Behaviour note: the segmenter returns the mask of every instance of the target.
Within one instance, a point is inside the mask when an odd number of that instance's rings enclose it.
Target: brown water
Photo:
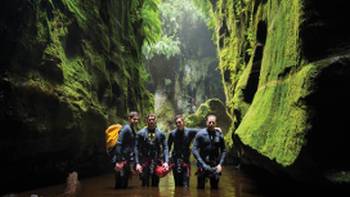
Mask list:
[[[255,197],[259,196],[263,197],[310,196],[350,196],[350,189],[347,184],[343,187],[334,187],[328,188],[328,186],[296,184],[292,182],[286,182],[281,179],[251,168],[237,169],[230,166],[225,166],[220,179],[218,190],[211,190],[208,180],[205,190],[200,190],[196,189],[197,179],[193,171],[190,181],[190,187],[187,191],[182,188],[175,188],[172,174],[170,173],[165,177],[160,179],[160,183],[159,188],[147,187],[141,187],[141,183],[137,176],[133,176],[129,183],[129,189],[117,190],[114,189],[114,174],[109,174],[80,180],[79,192],[73,196],[84,197],[91,197],[104,196],[108,197],[123,196],[132,196],[136,197],[141,196],[159,197],[166,196],[182,197],[195,196],[203,196],[246,197]],[[6,195],[9,197],[35,197],[58,196],[64,196],[65,184],[38,189],[17,194]],[[196,170],[196,166],[192,169]]]
[[[196,185],[197,181],[193,171],[190,182],[190,187],[187,191],[182,188],[175,188],[172,174],[170,172],[166,177],[161,178],[159,188],[145,187],[140,187],[141,184],[137,176],[133,176],[128,189],[118,190],[114,190],[114,174],[109,174],[101,176],[80,180],[79,193],[75,196],[84,197],[105,197],[128,196],[137,197],[141,196],[152,197],[183,197],[198,196],[202,197],[209,196],[216,197],[220,196],[227,197],[284,197],[289,196],[293,197],[306,196],[350,196],[350,185],[342,185],[335,187],[329,187],[329,185],[297,184],[280,179],[267,173],[251,168],[236,169],[230,166],[224,166],[222,176],[221,176],[218,190],[211,190],[208,180],[205,190],[200,190],[196,189]],[[15,194],[7,195],[7,197],[44,197],[57,196],[64,197],[65,184],[53,186]],[[191,168],[196,170],[196,167]]]
[[[255,186],[255,182],[241,171],[229,166],[225,166],[221,177],[218,190],[210,190],[209,180],[206,184],[206,188],[203,190],[196,189],[196,185],[197,181],[193,171],[190,181],[190,187],[187,191],[182,188],[175,188],[172,174],[170,172],[165,178],[161,178],[159,188],[145,187],[140,187],[141,184],[137,176],[133,176],[131,181],[129,183],[129,188],[122,190],[116,190],[113,188],[114,184],[114,175],[111,174],[80,180],[80,189],[78,196],[96,197],[103,196],[107,197],[124,196],[131,196],[135,197],[142,196],[155,196],[159,197],[172,196],[176,197],[199,196],[216,196],[239,197],[251,197],[262,196]],[[14,196],[30,196],[34,194],[38,196],[63,196],[65,185],[58,185],[26,192]],[[191,169],[196,169],[195,167]]]

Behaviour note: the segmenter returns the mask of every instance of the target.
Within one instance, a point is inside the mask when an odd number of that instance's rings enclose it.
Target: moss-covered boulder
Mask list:
[[[350,73],[349,65],[350,31],[345,27],[346,21],[350,16],[343,1],[322,2],[314,0],[281,1],[277,0],[219,0],[207,2],[213,14],[212,20],[215,24],[215,35],[219,52],[220,66],[229,112],[234,120],[232,132],[240,139],[243,150],[244,161],[258,165],[278,174],[286,174],[299,180],[322,180],[334,174],[345,174],[350,170],[350,165],[345,156],[349,147],[347,130],[348,126],[347,119],[343,114],[349,111],[349,97],[346,91]],[[349,180],[345,178],[337,180]]]
[[[142,62],[141,47],[144,37],[140,12],[143,1],[116,0],[98,1],[47,0],[29,1],[14,0],[2,2],[0,10],[0,118],[1,122],[0,143],[2,187],[9,191],[16,189],[24,189],[63,180],[69,171],[74,170],[78,171],[80,178],[111,169],[104,148],[104,129],[115,120],[121,122],[129,110],[136,110],[145,114],[153,107],[152,96],[145,88],[145,72]]]
[[[190,114],[189,116],[185,117],[186,126],[189,127],[200,127],[202,128],[206,127],[206,116],[210,114],[213,114],[217,116],[217,126],[221,128],[224,134],[225,133],[226,134],[229,129],[229,128],[232,123],[231,118],[227,112],[226,113],[226,108],[224,104],[220,99],[214,98],[208,100],[200,105],[194,114]]]

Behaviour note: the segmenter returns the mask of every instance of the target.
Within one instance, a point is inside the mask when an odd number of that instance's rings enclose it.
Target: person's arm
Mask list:
[[[139,150],[140,142],[141,138],[140,133],[137,133],[135,137],[134,153],[135,155],[135,163],[138,164],[139,164]]]
[[[204,169],[206,170],[210,169],[210,166],[206,164],[200,155],[200,145],[201,135],[198,135],[198,133],[195,137],[192,149],[192,152],[195,158]]]
[[[223,135],[222,134],[221,132],[220,134],[220,152],[219,163],[216,167],[216,172],[219,173],[222,171],[222,165],[223,163],[227,152],[226,149]]]
[[[141,141],[140,143],[142,137],[140,132],[139,131],[136,135],[135,140],[134,152],[135,156],[136,170],[138,173],[142,173],[143,170],[139,160],[139,151],[140,145]]]
[[[220,153],[221,153],[220,157],[219,164],[222,165],[226,156],[227,152],[225,144],[224,138],[221,132],[220,137]]]
[[[110,155],[111,162],[114,168],[116,162],[117,162],[116,150],[116,146],[115,146],[109,151],[108,152],[109,157]]]
[[[123,127],[119,134],[116,145],[116,158],[117,162],[119,162],[125,160],[125,158],[123,156],[123,143],[125,143],[125,139],[128,132],[127,128]]]
[[[172,132],[170,132],[168,138],[167,142],[168,146],[168,151],[170,152],[172,147],[173,141],[173,137]]]
[[[169,153],[168,146],[166,141],[166,137],[164,133],[162,133],[162,145],[164,158],[164,162],[167,163],[169,162]]]

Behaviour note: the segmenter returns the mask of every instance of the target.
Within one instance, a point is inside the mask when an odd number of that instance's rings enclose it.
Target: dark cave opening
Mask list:
[[[261,45],[265,45],[266,40],[267,36],[267,25],[265,21],[260,21],[258,24],[257,34],[256,36],[257,42],[261,44]]]
[[[226,69],[224,72],[224,81],[229,83],[230,81],[231,83],[231,75],[230,70]]]
[[[258,87],[259,79],[260,72],[263,55],[263,52],[266,39],[267,35],[267,25],[265,21],[261,21],[258,23],[257,38],[257,45],[255,49],[253,63],[251,71],[248,80],[247,84],[244,90],[243,89],[244,96],[244,100],[249,103],[252,103],[254,97]]]

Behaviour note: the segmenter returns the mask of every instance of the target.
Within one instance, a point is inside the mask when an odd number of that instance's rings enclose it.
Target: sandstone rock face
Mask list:
[[[144,114],[152,108],[152,96],[145,88],[145,71],[141,61],[141,46],[144,38],[139,11],[143,1],[111,0],[98,2],[89,0],[85,1],[74,1],[66,0],[48,1],[44,0],[32,1],[3,1],[0,11],[0,117],[2,129],[0,135],[1,172],[3,181],[2,187],[11,190],[51,183],[58,180],[63,180],[70,171],[77,170],[81,177],[108,170],[110,166],[104,150],[104,129],[115,120],[121,122],[129,110],[136,110]]]
[[[326,179],[335,181],[348,180],[344,177],[331,176],[334,174],[345,174],[350,169],[350,165],[345,156],[349,148],[347,116],[342,115],[349,110],[349,97],[347,93],[350,71],[350,43],[350,32],[344,25],[350,16],[343,1],[338,0],[329,3],[312,0],[281,1],[277,0],[265,0],[239,1],[218,0],[210,3],[216,26],[216,35],[220,61],[220,66],[227,102],[227,106],[234,120],[231,132],[238,136],[241,142],[243,161],[258,165],[278,174],[285,174],[299,180],[321,180]]]

